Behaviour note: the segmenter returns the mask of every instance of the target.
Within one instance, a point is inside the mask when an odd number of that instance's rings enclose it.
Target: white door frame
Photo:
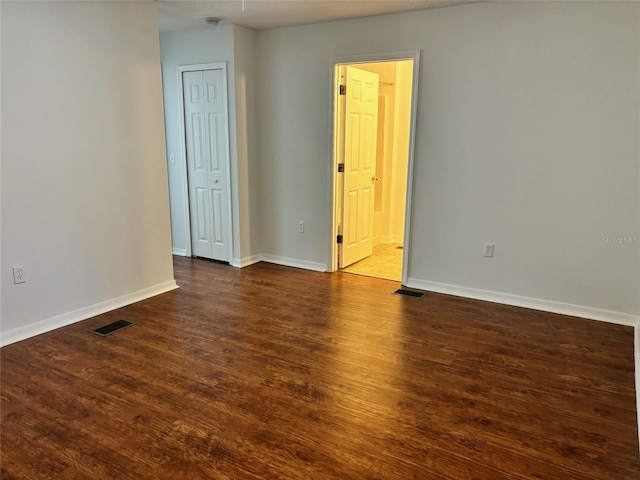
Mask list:
[[[192,257],[191,228],[191,221],[189,199],[186,144],[185,139],[185,127],[184,123],[185,111],[184,107],[183,72],[210,70],[222,70],[223,74],[223,86],[224,110],[226,130],[224,133],[228,146],[225,160],[227,173],[227,193],[228,211],[227,213],[229,221],[228,229],[229,255],[229,263],[231,264],[234,258],[233,251],[233,223],[231,189],[232,189],[231,178],[230,144],[229,125],[229,116],[227,86],[227,71],[226,62],[211,63],[184,65],[177,65],[179,110],[180,116],[179,129],[180,147],[180,162],[182,177],[183,198],[185,225],[185,237],[187,241],[186,253],[188,257]]]
[[[331,236],[329,240],[330,249],[328,257],[330,261],[326,268],[329,273],[338,270],[338,247],[336,241],[337,233],[336,208],[339,194],[338,175],[338,162],[339,156],[336,150],[336,143],[338,136],[336,129],[335,120],[338,106],[337,101],[338,96],[336,91],[337,79],[337,64],[353,64],[372,63],[388,61],[413,60],[413,73],[408,168],[406,195],[406,204],[404,226],[402,277],[401,281],[402,285],[406,285],[408,280],[408,268],[411,254],[410,235],[412,220],[413,177],[415,158],[415,144],[417,121],[418,95],[420,64],[420,50],[387,53],[358,55],[342,57],[331,57],[331,106],[330,125],[331,137],[330,150],[333,154],[333,159],[330,163],[331,193],[331,210],[330,214],[331,222]]]

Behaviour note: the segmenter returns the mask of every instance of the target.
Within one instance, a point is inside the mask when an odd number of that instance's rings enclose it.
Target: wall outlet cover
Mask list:
[[[14,284],[18,284],[25,283],[26,281],[25,273],[23,265],[13,266],[13,276]]]
[[[486,257],[493,257],[494,251],[494,244],[492,243],[485,243],[484,246],[483,255]]]

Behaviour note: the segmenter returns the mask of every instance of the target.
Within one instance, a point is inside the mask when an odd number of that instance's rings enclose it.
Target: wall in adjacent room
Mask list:
[[[404,60],[397,63],[395,83],[396,87],[396,104],[394,124],[393,147],[394,155],[390,201],[390,226],[389,230],[392,241],[397,242],[403,242],[405,222],[405,206],[406,200],[409,156],[410,124],[411,113],[413,69],[412,62]]]

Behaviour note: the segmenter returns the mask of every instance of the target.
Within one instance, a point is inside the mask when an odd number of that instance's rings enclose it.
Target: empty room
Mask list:
[[[13,1],[0,1],[1,184],[0,469],[1,479],[234,479],[614,480],[640,478],[638,417],[640,368],[640,3],[599,1],[281,1],[277,0]]]

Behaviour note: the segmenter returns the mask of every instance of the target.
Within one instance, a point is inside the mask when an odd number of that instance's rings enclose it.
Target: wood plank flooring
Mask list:
[[[319,273],[261,263],[241,270],[203,260],[175,258],[177,290],[1,349],[1,479],[226,479],[294,479],[549,480],[640,479],[634,385],[633,332],[631,328],[431,293],[420,299],[392,295],[398,283],[343,273]],[[137,324],[103,339],[88,331],[122,317]]]

